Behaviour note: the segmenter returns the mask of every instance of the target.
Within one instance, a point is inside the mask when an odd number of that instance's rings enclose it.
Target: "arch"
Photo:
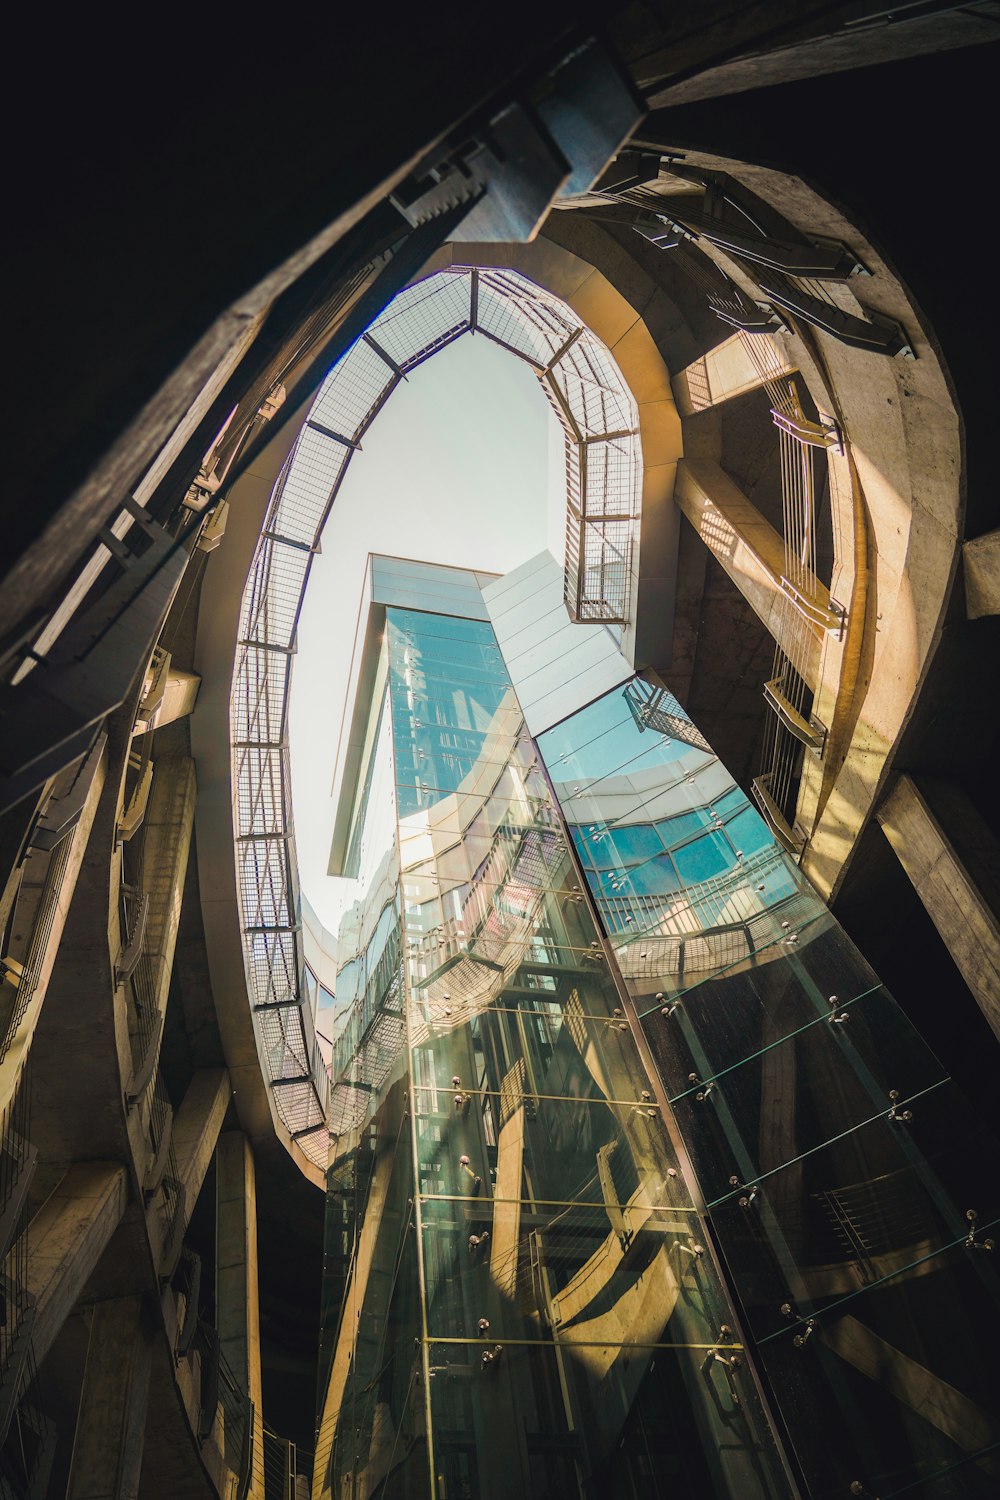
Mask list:
[[[323,934],[303,931],[312,916],[298,889],[287,742],[287,706],[298,616],[319,538],[360,440],[405,375],[466,332],[480,332],[532,366],[564,430],[567,461],[567,606],[573,618],[621,625],[634,655],[637,607],[650,570],[642,568],[641,519],[651,495],[668,503],[679,449],[679,427],[665,367],[637,313],[604,280],[577,258],[547,245],[546,280],[570,292],[567,300],[510,266],[456,264],[434,269],[402,292],[327,376],[280,471],[254,551],[242,598],[230,707],[232,830],[240,939],[257,1052],[269,1094],[270,1114],[315,1172],[324,1165],[327,1078],[302,985],[307,937],[314,952],[324,947]],[[620,353],[633,379],[618,367]],[[612,339],[614,356],[599,333]]]

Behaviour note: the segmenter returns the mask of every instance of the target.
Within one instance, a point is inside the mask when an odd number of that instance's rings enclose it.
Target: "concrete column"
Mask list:
[[[780,584],[786,567],[784,541],[717,463],[710,459],[681,459],[678,468],[675,496],[682,512],[806,682],[814,689],[818,686],[823,630],[797,610]],[[822,608],[829,609],[829,590],[816,579],[811,588],[812,596]]]
[[[168,724],[188,715],[193,711],[201,681],[200,676],[183,670],[171,665],[166,680],[162,702],[156,716],[156,727],[161,728]]]
[[[129,1297],[101,1303],[94,1308],[66,1500],[134,1500],[138,1497],[149,1386],[151,1339],[143,1325],[141,1298]]]
[[[689,416],[760,387],[764,384],[764,379],[752,358],[744,335],[735,333],[672,378],[671,384],[678,411],[684,416]],[[762,341],[767,354],[767,379],[775,379],[793,372],[796,367],[779,343],[768,335],[749,335]]]
[[[968,618],[973,619],[988,615],[1000,614],[1000,529],[964,543],[962,550],[966,591],[966,609]]]
[[[73,1309],[125,1209],[127,1189],[125,1168],[115,1163],[87,1162],[72,1166],[32,1220],[27,1231],[29,1249],[27,1287],[37,1303],[32,1342],[36,1361],[40,1366],[68,1315]]]
[[[922,781],[920,786],[903,774],[875,815],[949,952],[995,1033],[1000,1037],[1000,851],[971,803],[959,790],[942,783]]]
[[[252,1494],[262,1494],[263,1454],[263,1419],[260,1350],[255,1169],[250,1143],[241,1131],[228,1131],[219,1136],[216,1152],[217,1209],[216,1216],[216,1315],[222,1353],[238,1381],[244,1383],[255,1408]]]

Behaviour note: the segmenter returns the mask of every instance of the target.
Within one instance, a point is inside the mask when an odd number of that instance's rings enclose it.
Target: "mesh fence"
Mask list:
[[[327,380],[310,415],[310,420],[352,441],[358,440],[370,421],[370,413],[381,405],[397,378],[384,359],[367,344],[360,340],[337,367],[332,378]]]
[[[402,369],[409,369],[471,328],[471,289],[467,279],[443,273],[419,282],[403,291],[372,326],[371,336]]]
[[[479,271],[476,328],[536,367],[540,372],[548,369],[557,353],[580,327],[579,320],[564,306],[557,304],[515,273],[500,271]]]

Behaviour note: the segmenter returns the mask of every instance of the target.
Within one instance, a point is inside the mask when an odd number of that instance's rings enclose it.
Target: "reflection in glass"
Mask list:
[[[671,695],[633,679],[532,741],[488,622],[388,605],[383,699],[373,706],[365,784],[353,834],[360,898],[342,926],[328,1222],[327,1292],[318,1466],[321,1496],[539,1497],[701,1495],[736,1500],[804,1495],[984,1496],[1000,1492],[1000,1422],[992,1355],[1000,1210],[995,1143]]]
[[[777,1400],[810,1496],[1000,1494],[1000,1413],[986,1326],[996,1327],[998,1287],[989,1240],[1000,1218],[996,1178],[997,1148],[913,1028],[787,857],[669,693],[633,683],[600,699],[539,739],[584,875],[638,1014],[742,1308],[763,1376]]]
[[[318,1464],[324,1496],[508,1496],[513,1484],[529,1499],[595,1495],[674,1494],[679,1476],[705,1494],[761,1500],[790,1493],[672,1129],[658,1105],[543,768],[488,624],[388,606],[385,638],[387,695],[375,743],[393,768],[393,849],[380,857],[345,925],[336,1003],[352,997],[339,1044],[334,1098],[354,1101],[335,1136],[329,1177],[328,1317]],[[659,851],[672,850],[709,822],[700,816]],[[654,1478],[635,1443],[664,1466]]]

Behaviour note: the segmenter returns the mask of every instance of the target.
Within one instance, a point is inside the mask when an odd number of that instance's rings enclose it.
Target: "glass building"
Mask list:
[[[671,693],[632,672],[606,626],[568,624],[560,570],[546,553],[504,578],[373,557],[352,741],[360,748],[343,783],[331,871],[356,876],[360,895],[341,925],[336,988],[341,1021],[333,1056],[324,1315],[314,1496],[360,1497],[776,1496],[995,1495],[1000,1453],[989,1410],[993,1356],[975,1337],[984,1299],[994,1299],[995,1152],[943,1071]]]

